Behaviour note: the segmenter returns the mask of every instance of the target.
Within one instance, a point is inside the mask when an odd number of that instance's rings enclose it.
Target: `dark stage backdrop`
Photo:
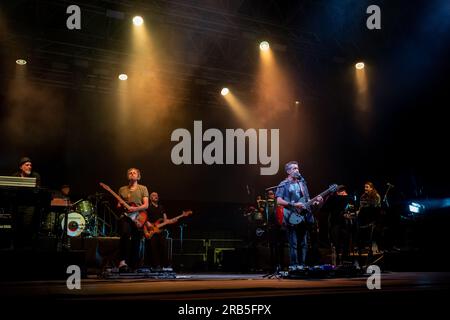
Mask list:
[[[322,42],[320,50],[311,57],[299,47],[287,42],[286,53],[276,52],[278,61],[290,76],[290,89],[301,103],[276,109],[268,104],[265,109],[256,108],[253,100],[258,92],[246,89],[252,86],[247,78],[245,88],[236,81],[234,85],[246,108],[253,109],[249,120],[243,125],[225,103],[208,103],[206,96],[217,89],[208,88],[208,94],[192,85],[200,70],[190,69],[185,80],[165,79],[167,83],[177,86],[181,83],[183,95],[173,94],[174,102],[168,102],[169,89],[163,94],[153,87],[152,74],[136,87],[131,76],[128,82],[129,95],[141,97],[126,101],[115,88],[106,93],[90,83],[91,71],[73,65],[73,88],[59,88],[56,82],[45,82],[47,74],[38,72],[45,63],[36,58],[29,63],[29,75],[13,63],[22,50],[1,46],[0,93],[0,174],[8,175],[17,170],[18,159],[26,154],[33,159],[35,170],[41,173],[45,187],[56,188],[63,183],[71,183],[74,193],[83,197],[104,191],[97,185],[100,180],[117,189],[126,182],[126,169],[133,166],[142,169],[142,183],[159,192],[162,199],[223,202],[248,202],[267,187],[275,185],[284,178],[283,165],[287,160],[299,160],[301,172],[308,180],[312,195],[318,193],[332,183],[347,184],[350,190],[361,194],[365,180],[372,180],[380,192],[384,192],[387,182],[393,183],[404,198],[417,197],[448,197],[449,191],[448,119],[446,115],[450,93],[448,89],[449,76],[448,6],[445,1],[426,2],[412,6],[408,0],[391,6],[383,5],[383,29],[374,31],[365,28],[366,13],[363,7],[370,3],[361,1],[360,6],[340,7],[341,3],[308,5],[304,18],[291,21],[292,27],[317,33]],[[260,176],[260,165],[174,165],[169,156],[174,143],[169,140],[172,130],[185,127],[192,133],[194,120],[202,120],[204,129],[217,128],[223,132],[227,128],[279,128],[280,134],[278,175]],[[78,33],[65,30],[65,6],[58,6],[59,18],[50,10],[40,10],[52,16],[39,22],[34,18],[38,10],[13,5],[6,14],[11,32],[21,32],[41,38],[58,26],[63,29],[64,41],[77,40]],[[355,81],[353,64],[360,57],[366,62],[368,77],[368,105],[366,109],[357,108],[355,98]],[[218,61],[223,69],[236,65],[237,60]],[[257,63],[245,67],[243,71],[257,75]],[[162,36],[154,43],[166,44],[171,42]],[[241,51],[254,45],[245,39]],[[199,55],[198,62],[207,66],[208,62]],[[300,57],[313,59],[299,63],[294,63]],[[221,83],[217,90],[217,100],[224,102],[219,93]],[[103,81],[119,81],[115,79],[92,82],[101,86]],[[256,50],[250,59],[258,62]],[[185,54],[184,48],[180,42],[180,56]],[[62,62],[73,63],[72,59],[61,58]],[[43,83],[56,83],[51,88]],[[161,52],[164,57],[173,51]]]
[[[193,135],[193,120],[203,121],[203,130],[215,127],[224,133],[226,128],[259,128],[258,114],[254,115],[254,125],[243,126],[229,109],[179,104],[162,111],[151,103],[135,106],[124,116],[118,110],[116,98],[112,95],[53,88],[32,84],[18,98],[12,99],[4,94],[1,98],[1,117],[0,174],[8,175],[16,171],[18,159],[25,154],[33,159],[35,170],[41,173],[44,186],[56,188],[63,183],[71,183],[74,193],[83,197],[103,191],[97,183],[101,181],[116,189],[126,183],[126,169],[133,166],[142,169],[142,183],[159,192],[163,199],[232,202],[249,202],[267,187],[275,185],[284,178],[284,162],[293,159],[299,160],[301,171],[308,181],[313,195],[332,183],[345,184],[360,194],[365,180],[373,180],[382,193],[387,182],[398,183],[407,196],[413,196],[418,189],[431,195],[445,194],[448,190],[448,168],[446,119],[442,116],[448,95],[437,82],[431,84],[437,85],[435,92],[425,90],[417,97],[398,97],[389,104],[381,99],[376,111],[369,115],[372,119],[363,132],[354,112],[345,98],[334,95],[315,100],[298,108],[289,108],[275,115],[262,128],[280,129],[279,153],[280,157],[278,175],[260,176],[260,165],[173,165],[170,156],[171,150],[176,143],[169,140],[172,130],[185,127]]]

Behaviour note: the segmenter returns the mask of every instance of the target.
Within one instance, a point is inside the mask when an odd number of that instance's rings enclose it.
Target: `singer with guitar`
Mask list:
[[[148,207],[149,203],[149,193],[147,187],[137,183],[141,178],[140,170],[136,168],[131,168],[127,170],[128,185],[122,186],[119,190],[118,194],[124,201],[118,201],[117,207],[121,209],[123,213],[118,223],[118,229],[120,237],[120,256],[119,271],[124,272],[129,271],[128,263],[135,268],[139,261],[139,255],[140,241],[143,236],[143,225],[146,221],[147,217],[145,211]]]
[[[305,267],[308,248],[308,234],[315,221],[311,211],[309,193],[305,181],[299,172],[298,162],[294,161],[290,161],[285,166],[285,171],[289,176],[279,184],[276,192],[277,204],[284,207],[284,211],[283,224],[286,228],[289,247],[289,256],[290,260],[289,271],[301,270]],[[323,203],[323,197],[320,195],[313,199],[311,206],[317,206]],[[301,249],[299,256],[298,249]],[[305,214],[296,214],[302,212]]]

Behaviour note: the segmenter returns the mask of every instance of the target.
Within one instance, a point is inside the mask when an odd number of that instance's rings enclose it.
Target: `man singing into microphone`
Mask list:
[[[284,209],[283,223],[286,227],[287,233],[287,238],[289,246],[289,254],[290,260],[289,271],[302,270],[306,264],[306,260],[308,247],[308,232],[315,222],[312,214],[305,205],[310,199],[306,182],[300,174],[299,169],[298,162],[294,161],[290,161],[285,166],[285,170],[288,175],[288,177],[280,183],[276,192],[277,204],[282,205]],[[303,221],[295,225],[290,222],[290,216],[296,212],[302,212]],[[313,205],[320,205],[323,201],[322,197],[318,197]],[[298,249],[302,249],[299,257],[298,253]]]

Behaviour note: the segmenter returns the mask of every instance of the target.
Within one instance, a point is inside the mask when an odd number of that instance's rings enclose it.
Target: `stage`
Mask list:
[[[106,280],[93,277],[81,280],[81,289],[68,290],[65,280],[45,281],[25,281],[3,282],[0,296],[2,300],[15,299],[26,299],[30,301],[37,301],[57,303],[74,303],[98,301],[118,303],[146,300],[154,303],[167,302],[176,305],[204,302],[212,304],[223,303],[274,303],[278,305],[284,301],[297,302],[301,304],[307,301],[311,303],[327,302],[333,305],[344,300],[356,307],[374,302],[373,298],[376,297],[375,303],[393,305],[400,304],[413,305],[419,298],[444,296],[448,293],[450,282],[450,273],[442,272],[425,272],[421,273],[409,272],[383,272],[381,276],[381,289],[369,290],[367,286],[368,275],[362,275],[355,277],[312,279],[288,279],[277,277],[268,278],[265,274],[224,274],[220,273],[190,274],[177,274],[175,279],[122,279]]]

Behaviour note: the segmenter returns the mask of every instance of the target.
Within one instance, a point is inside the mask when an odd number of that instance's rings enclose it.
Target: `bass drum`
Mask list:
[[[67,231],[67,235],[71,237],[73,237],[80,236],[85,229],[86,227],[86,221],[84,217],[80,214],[77,212],[70,212],[68,215]],[[63,231],[64,229],[65,217],[64,213],[60,215],[61,227]]]

